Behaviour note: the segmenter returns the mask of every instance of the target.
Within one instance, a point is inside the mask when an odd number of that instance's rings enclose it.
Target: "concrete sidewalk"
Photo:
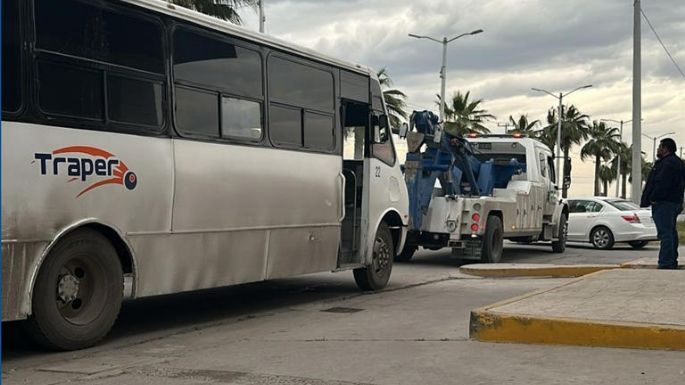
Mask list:
[[[471,311],[470,338],[483,341],[530,343],[656,349],[685,350],[685,302],[682,297],[685,292],[685,274],[681,271],[634,269],[613,269],[590,274],[554,288],[529,294]]]

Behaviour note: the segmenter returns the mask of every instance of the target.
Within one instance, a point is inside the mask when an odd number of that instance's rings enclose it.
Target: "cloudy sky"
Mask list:
[[[508,120],[509,115],[527,114],[530,120],[545,119],[546,111],[558,102],[550,96],[530,91],[531,86],[555,92],[568,91],[585,84],[592,84],[593,88],[579,91],[565,99],[593,119],[632,120],[632,66],[633,0],[453,0],[449,1],[369,0],[264,0],[267,18],[266,33],[347,60],[367,65],[377,69],[386,67],[394,82],[394,86],[408,94],[409,109],[431,109],[437,112],[434,101],[440,85],[441,45],[425,39],[419,40],[408,37],[409,33],[447,38],[477,29],[483,29],[484,33],[459,39],[448,45],[447,97],[458,91],[471,90],[471,95],[484,100],[484,107],[498,118],[489,125],[492,132],[503,132],[504,128],[496,125]],[[642,27],[642,131],[654,137],[671,131],[678,145],[685,145],[685,79],[671,61],[643,18]],[[642,0],[642,8],[680,67],[685,71],[685,0]],[[572,150],[574,162],[571,196],[592,195],[592,162],[580,162],[579,148]],[[252,11],[245,9],[241,11],[247,28],[258,29],[258,18]],[[643,137],[642,149],[652,157],[652,141]],[[631,126],[625,125],[624,140],[632,143]]]

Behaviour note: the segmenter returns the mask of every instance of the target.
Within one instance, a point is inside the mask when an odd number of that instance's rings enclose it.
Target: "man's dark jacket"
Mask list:
[[[683,199],[685,192],[685,166],[682,160],[674,154],[671,153],[656,161],[648,177],[641,199],[641,207],[649,207],[653,202],[669,201],[667,202],[683,203]]]

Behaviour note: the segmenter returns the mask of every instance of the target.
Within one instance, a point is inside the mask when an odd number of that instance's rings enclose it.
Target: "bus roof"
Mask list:
[[[278,38],[244,28],[223,20],[180,6],[160,0],[121,0],[124,2],[138,6],[189,21],[214,30],[230,34],[237,37],[274,48],[339,67],[347,70],[363,74],[376,79],[376,73],[369,67],[342,60],[326,55],[320,53],[305,47],[299,46]]]

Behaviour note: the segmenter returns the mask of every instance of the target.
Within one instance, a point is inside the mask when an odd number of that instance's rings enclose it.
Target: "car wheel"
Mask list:
[[[594,247],[598,249],[611,249],[614,244],[614,238],[613,234],[610,229],[604,226],[599,226],[592,230],[590,237],[590,240]]]
[[[630,241],[632,242],[628,242],[631,247],[635,249],[641,249],[645,247],[649,242],[647,241]]]
[[[356,284],[361,290],[368,291],[375,291],[384,288],[389,280],[391,274],[393,261],[395,256],[392,236],[386,223],[382,222],[377,230],[373,245],[371,265],[366,267],[354,269],[353,273]]]
[[[41,345],[54,350],[75,350],[89,347],[95,344],[107,334],[117,318],[121,305],[123,294],[123,275],[121,265],[115,250],[109,241],[98,232],[88,229],[83,229],[65,237],[51,250],[38,273],[32,299],[32,313],[25,325],[30,336]]]

